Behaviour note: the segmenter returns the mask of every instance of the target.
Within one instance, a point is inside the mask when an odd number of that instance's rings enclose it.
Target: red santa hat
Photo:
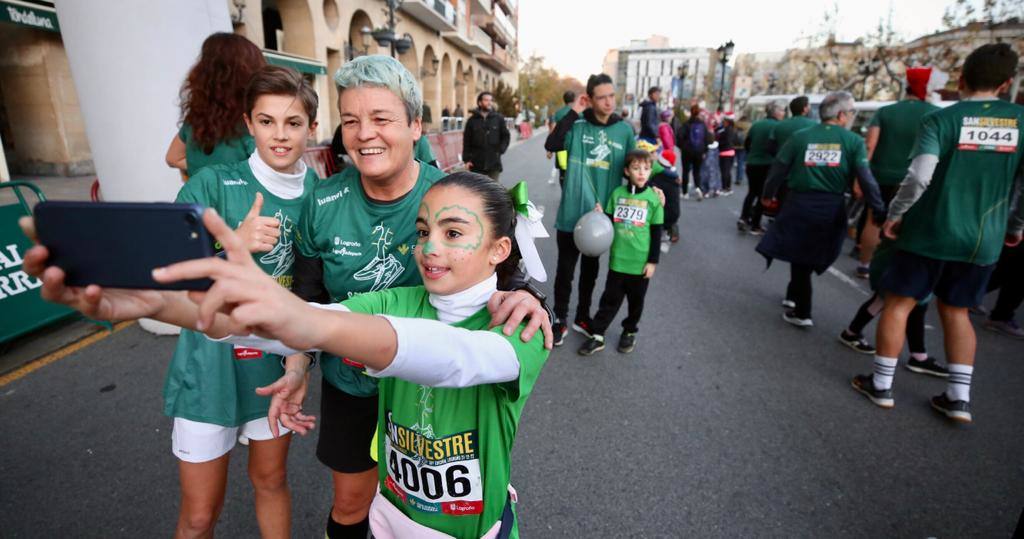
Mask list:
[[[663,150],[658,158],[658,162],[664,167],[669,169],[673,168],[676,162],[676,155],[671,149],[667,149]]]
[[[907,85],[907,92],[923,100],[927,99],[929,94],[934,91],[944,87],[949,78],[947,74],[939,70],[932,67],[912,67],[906,69]]]

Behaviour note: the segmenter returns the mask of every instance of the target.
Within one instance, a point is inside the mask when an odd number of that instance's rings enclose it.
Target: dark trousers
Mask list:
[[[609,270],[604,290],[599,303],[598,311],[591,326],[592,333],[596,335],[604,335],[622,304],[624,299],[628,300],[628,315],[622,322],[623,331],[627,333],[634,333],[638,331],[638,326],[642,313],[646,293],[650,280],[645,278],[641,275],[632,275]]]
[[[794,315],[798,318],[807,319],[811,318],[812,293],[812,286],[811,281],[813,270],[811,266],[799,264],[791,264],[791,278],[787,288],[786,298],[796,304],[794,311]]]
[[[750,165],[748,164],[746,168],[746,174],[749,181],[748,192],[744,200],[741,212],[741,219],[757,229],[761,226],[762,211],[761,200],[767,177],[770,169],[770,165]]]
[[[987,291],[1000,290],[995,306],[991,312],[990,319],[994,321],[1009,321],[1014,319],[1016,309],[1024,302],[1024,259],[1024,244],[1016,247],[1004,247],[999,260],[989,282]]]
[[[681,188],[684,195],[688,193],[688,187],[690,172],[693,171],[693,181],[696,188],[700,187],[700,176],[703,159],[703,155],[697,154],[684,153],[682,157],[682,175]]]
[[[719,156],[719,164],[721,175],[722,189],[728,191],[732,189],[732,170],[734,162],[734,156],[727,156],[725,157]]]
[[[556,318],[562,321],[567,321],[568,309],[572,291],[572,284],[577,260],[580,259],[580,274],[578,288],[578,302],[576,312],[576,320],[589,320],[591,307],[592,296],[599,271],[599,258],[582,255],[577,248],[574,241],[572,232],[566,232],[558,230],[556,234],[558,252],[556,272],[554,286],[554,311]]]

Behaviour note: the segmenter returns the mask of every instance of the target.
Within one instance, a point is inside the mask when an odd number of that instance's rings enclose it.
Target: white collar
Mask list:
[[[429,302],[437,310],[438,320],[446,324],[451,324],[459,322],[476,313],[485,306],[497,289],[497,275],[493,274],[483,281],[465,290],[448,295],[429,294]]]
[[[257,151],[253,151],[248,160],[249,166],[257,180],[272,194],[280,198],[289,200],[301,197],[304,189],[304,183],[307,171],[307,166],[300,158],[295,167],[297,172],[289,174],[276,171],[263,161]]]

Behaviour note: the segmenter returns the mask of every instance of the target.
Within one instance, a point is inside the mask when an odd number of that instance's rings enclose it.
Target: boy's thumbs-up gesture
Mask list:
[[[242,238],[250,252],[268,252],[272,250],[280,235],[279,227],[280,223],[277,218],[260,216],[263,204],[263,197],[262,193],[257,193],[253,204],[237,231],[238,235]]]

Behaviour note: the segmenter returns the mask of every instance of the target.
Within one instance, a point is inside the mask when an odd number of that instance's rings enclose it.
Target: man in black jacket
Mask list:
[[[463,135],[463,145],[462,158],[468,170],[486,175],[498,182],[502,169],[501,156],[508,148],[510,141],[510,135],[503,116],[493,109],[493,95],[486,91],[479,94],[477,101],[477,108],[466,122]]]
[[[661,95],[661,87],[653,86],[648,91],[648,99],[644,101],[640,104],[641,115],[640,116],[640,130],[639,137],[644,140],[652,144],[658,145],[658,135],[659,113],[657,105]]]

